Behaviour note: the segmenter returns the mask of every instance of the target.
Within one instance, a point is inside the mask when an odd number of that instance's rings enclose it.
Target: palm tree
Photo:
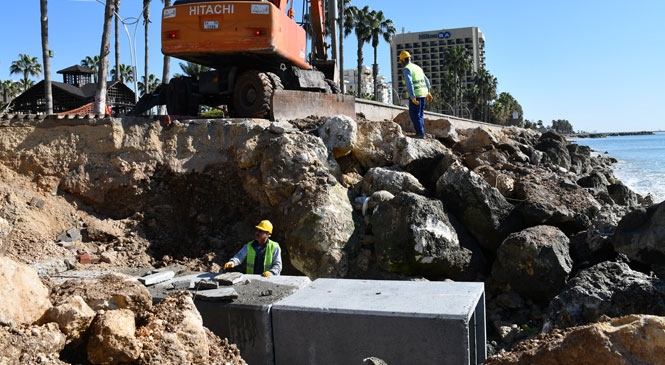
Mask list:
[[[121,20],[119,14],[119,10],[120,0],[116,0],[116,6],[114,19],[115,23],[115,40],[114,38],[115,44],[114,46],[115,50],[115,69],[114,67],[115,73],[111,70],[111,74],[114,80],[116,80],[119,74],[121,76],[122,74],[120,70],[120,53],[119,30],[119,24]]]
[[[104,18],[104,23],[102,35],[101,48],[100,46],[98,81],[94,99],[94,112],[97,114],[107,114],[107,102],[106,98],[107,92],[107,81],[106,81],[108,73],[108,56],[110,52],[110,39],[111,27],[115,12],[117,0],[107,0],[106,2]]]
[[[129,65],[124,64],[120,64],[116,69],[111,70],[112,79],[117,80],[124,83],[129,83],[134,81],[134,75],[133,68]],[[115,70],[119,70],[119,76],[117,71]]]
[[[162,84],[168,84],[170,80],[170,62],[171,58],[169,56],[165,55],[164,54],[163,65]],[[159,114],[166,114],[166,106],[162,105],[159,110]],[[165,8],[166,7],[171,6],[171,1],[169,0],[162,0],[163,3]]]
[[[4,113],[11,103],[10,104],[10,100],[20,93],[20,87],[19,83],[11,80],[4,80],[0,82],[0,88],[2,91],[2,101],[0,101],[0,110]]]
[[[144,70],[144,80],[149,74],[149,27],[150,19],[149,21],[150,11],[150,0],[143,0],[143,9],[144,25],[145,47],[145,56],[144,63],[145,61]]]
[[[24,54],[19,54],[19,60],[13,61],[10,67],[10,74],[19,74],[23,76],[21,80],[21,84],[24,88],[23,91],[25,91],[34,84],[34,83],[29,80],[30,76],[38,77],[42,71],[42,67],[37,58]]]
[[[147,83],[145,82],[146,78],[142,76],[142,81],[138,81],[138,87],[141,94],[141,96],[154,91],[159,85],[161,83],[160,79],[155,76],[154,74],[150,74],[148,78],[148,82]]]
[[[498,80],[485,69],[481,68],[474,76],[474,87],[477,88],[477,103],[474,107],[480,108],[476,116],[481,121],[487,122],[488,110],[489,102],[497,97]]]
[[[185,76],[195,76],[207,71],[211,69],[209,67],[190,62],[184,63],[180,62],[179,65]]]
[[[446,49],[443,56],[443,60],[448,73],[452,75],[455,83],[454,85],[455,97],[454,96],[455,104],[461,112],[462,104],[462,98],[461,96],[467,73],[471,72],[473,68],[473,61],[466,48],[459,46]]]
[[[42,51],[43,53],[44,70],[45,104],[45,113],[49,115],[53,113],[53,105],[52,88],[50,74],[50,56],[48,36],[48,11],[47,0],[40,0],[41,26]]]
[[[372,11],[369,16],[369,24],[371,36],[371,42],[373,49],[373,54],[374,58],[373,69],[374,93],[374,100],[378,100],[378,90],[377,83],[378,75],[377,52],[379,41],[381,37],[388,43],[391,43],[392,38],[395,34],[396,30],[391,19],[386,19],[382,11]]]
[[[93,78],[94,82],[97,83],[98,79],[98,75],[100,63],[100,56],[96,55],[92,57],[88,56],[80,61],[81,65],[82,66],[88,68],[94,71]]]
[[[364,44],[370,42],[371,38],[371,29],[369,26],[370,10],[369,5],[359,9],[353,5],[350,9],[351,14],[350,23],[345,23],[349,25],[345,30],[345,36],[349,35],[352,29],[355,33],[358,41],[357,56],[358,78],[358,85],[357,96],[362,98],[362,76],[363,54],[362,49]]]

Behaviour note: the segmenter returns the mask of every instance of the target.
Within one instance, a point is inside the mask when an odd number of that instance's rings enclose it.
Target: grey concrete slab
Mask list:
[[[485,328],[484,283],[382,281],[360,280],[318,279],[310,285],[274,304],[271,310],[275,349],[275,364],[281,365],[352,364],[361,364],[363,359],[372,356],[382,359],[389,364],[481,364],[486,357],[485,345],[486,339]]]
[[[274,303],[285,298],[311,283],[310,278],[295,276],[274,276],[266,278],[259,275],[248,275],[244,274],[243,280],[225,288],[231,288],[238,292],[238,298],[231,301],[221,302],[212,302],[195,299],[195,303],[202,316],[204,325],[221,338],[228,338],[230,342],[237,345],[244,360],[250,365],[274,365],[274,350],[271,308]]]
[[[163,271],[154,273],[138,278],[140,282],[147,286],[168,281],[175,277],[175,272],[171,271]]]
[[[221,288],[201,290],[196,291],[194,299],[197,300],[210,301],[214,302],[229,301],[238,298],[238,294],[233,288],[229,287],[225,287]]]

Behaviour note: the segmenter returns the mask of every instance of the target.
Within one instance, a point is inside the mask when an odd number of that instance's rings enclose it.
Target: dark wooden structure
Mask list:
[[[52,82],[53,110],[54,114],[65,114],[70,111],[75,111],[86,105],[93,102],[97,86],[93,80],[94,70],[77,65],[56,72],[63,75],[63,82]],[[46,104],[43,81],[41,81],[20,95],[13,99],[12,112],[27,114],[44,114]],[[113,113],[125,114],[135,106],[135,93],[123,83],[118,81],[109,81],[107,87],[107,105],[111,107]]]

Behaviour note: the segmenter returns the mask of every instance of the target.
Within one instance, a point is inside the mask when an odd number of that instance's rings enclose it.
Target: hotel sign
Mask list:
[[[451,33],[446,31],[446,32],[433,33],[425,34],[420,34],[419,37],[420,40],[425,39],[446,39],[451,38]]]

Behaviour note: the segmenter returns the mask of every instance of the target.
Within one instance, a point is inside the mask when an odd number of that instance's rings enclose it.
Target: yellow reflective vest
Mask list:
[[[263,267],[264,271],[269,271],[273,261],[273,257],[275,250],[278,244],[272,240],[268,240],[264,257],[264,263]],[[246,273],[249,274],[254,274],[254,267],[256,256],[256,251],[252,245],[253,241],[251,241],[247,244]]]
[[[422,68],[417,65],[413,63],[408,63],[405,67],[411,73],[411,77],[414,90],[414,95],[417,97],[426,97],[429,92],[427,87],[426,78]],[[402,82],[406,83],[405,78]]]

